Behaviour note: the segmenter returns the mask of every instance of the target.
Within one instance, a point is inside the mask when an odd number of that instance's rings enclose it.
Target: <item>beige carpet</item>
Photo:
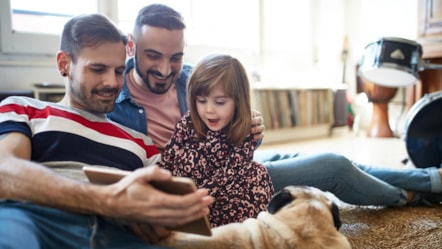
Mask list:
[[[391,249],[395,248],[406,249],[442,249],[442,205],[433,206],[432,208],[420,207],[387,208],[377,207],[359,207],[346,204],[336,200],[340,207],[341,219],[343,224],[340,231],[348,237],[354,248],[367,249]],[[345,129],[339,129],[334,131],[330,137],[319,139],[280,144],[264,144],[260,149],[275,149],[279,151],[316,153],[321,152],[335,152],[344,155],[357,162],[386,167],[402,168],[407,167],[413,167],[413,165],[404,165],[401,161],[407,157],[405,143],[399,138],[367,138],[363,132],[355,134]]]
[[[374,207],[367,207],[363,208],[351,207],[341,208],[341,220],[343,224],[340,230],[348,238],[355,249],[391,249],[395,248],[406,249],[438,249],[442,248],[442,204],[431,208],[425,207],[378,208]]]

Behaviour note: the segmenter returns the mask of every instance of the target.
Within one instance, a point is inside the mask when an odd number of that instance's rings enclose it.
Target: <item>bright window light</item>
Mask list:
[[[38,1],[32,0],[11,0],[12,20],[12,30],[15,32],[31,33],[50,34],[60,34],[63,28],[63,26],[69,19],[75,15],[93,13],[97,12],[97,4],[93,4],[90,0],[65,0],[61,1],[57,0],[42,0]]]
[[[257,47],[259,43],[259,1],[253,0],[225,0],[221,1],[203,0],[158,0],[154,1],[126,0],[118,0],[118,24],[123,31],[132,34],[135,18],[141,8],[152,3],[161,3],[172,7],[183,15],[186,25],[187,43],[195,45],[207,45],[219,47],[249,48],[252,46]]]

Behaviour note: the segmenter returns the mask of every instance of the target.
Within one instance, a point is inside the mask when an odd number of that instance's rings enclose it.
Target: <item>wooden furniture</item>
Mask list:
[[[418,0],[418,42],[423,46],[423,54],[422,59],[435,64],[442,64],[442,0]],[[407,88],[407,107],[409,108],[425,94],[442,90],[442,69],[427,69],[419,72],[420,79],[417,84]]]
[[[64,85],[60,84],[42,83],[38,83],[33,85],[34,98],[38,99],[51,102],[57,102],[61,100],[64,95],[65,91],[65,89]]]

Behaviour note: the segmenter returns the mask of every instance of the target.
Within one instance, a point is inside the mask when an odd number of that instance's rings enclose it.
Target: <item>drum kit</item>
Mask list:
[[[442,65],[435,64],[431,64],[421,60],[422,52],[422,46],[418,43],[407,39],[392,37],[383,37],[376,41],[371,43],[366,46],[366,53],[359,68],[359,75],[364,79],[379,85],[379,87],[392,88],[407,86],[415,84],[419,76],[418,72],[426,69],[442,69]],[[425,95],[414,104],[410,109],[407,115],[403,138],[406,144],[407,151],[410,159],[415,166],[421,168],[442,166],[442,91],[437,91]]]

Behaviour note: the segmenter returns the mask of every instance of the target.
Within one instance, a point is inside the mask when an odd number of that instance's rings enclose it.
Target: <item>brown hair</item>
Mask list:
[[[181,14],[173,9],[166,5],[160,4],[152,4],[142,8],[138,13],[136,18],[133,32],[134,40],[137,41],[140,35],[142,27],[145,25],[172,30],[184,30],[186,26],[185,26],[183,18]]]
[[[74,63],[76,63],[77,57],[81,50],[86,47],[94,47],[107,42],[122,42],[125,46],[127,43],[127,37],[120,32],[120,31],[110,19],[105,16],[98,14],[85,14],[83,15],[75,16],[66,23],[62,32],[60,45],[60,49],[68,53]]]
[[[237,145],[244,141],[244,140],[250,132],[252,115],[251,106],[251,98],[249,81],[245,70],[241,63],[235,58],[229,55],[221,54],[213,54],[205,57],[197,64],[190,78],[187,90],[187,98],[192,122],[198,137],[206,137],[207,128],[197,113],[196,100],[196,96],[207,96],[211,90],[222,83],[222,88],[226,96],[232,98],[234,101],[235,108],[233,117],[228,126],[224,128],[229,143]]]

